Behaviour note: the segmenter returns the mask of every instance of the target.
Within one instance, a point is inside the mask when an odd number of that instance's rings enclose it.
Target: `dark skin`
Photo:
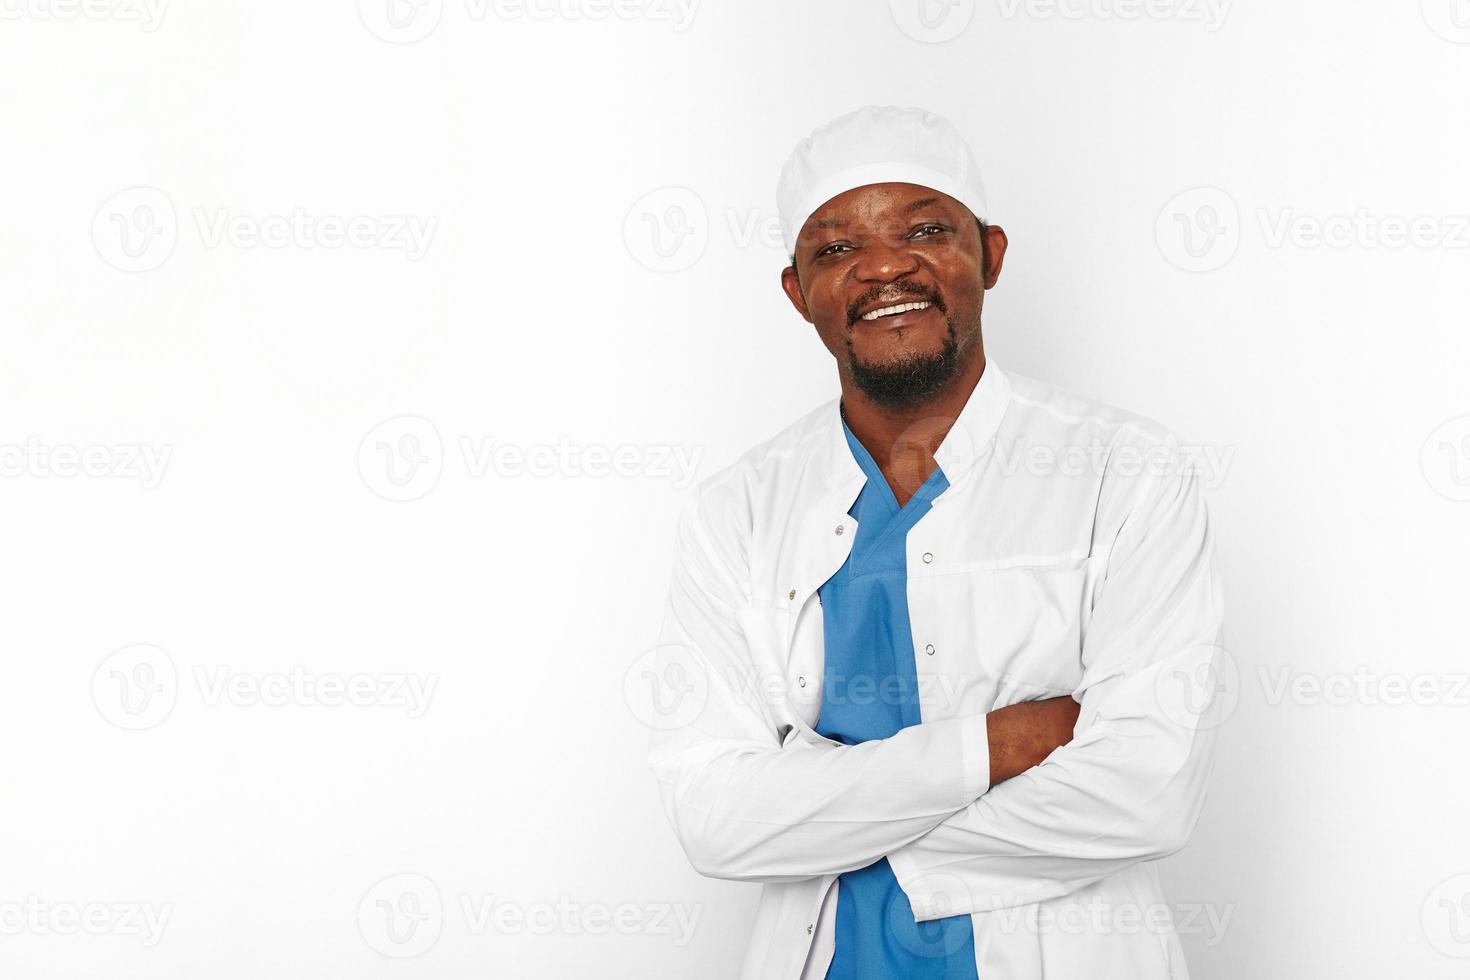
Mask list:
[[[848,427],[875,459],[901,507],[938,467],[934,455],[986,369],[980,322],[985,294],[999,280],[1008,242],[999,225],[980,226],[966,205],[934,189],[911,183],[878,183],[850,189],[826,202],[806,221],[798,236],[793,263],[781,272],[782,289],[835,359]],[[987,719],[992,786],[1040,763],[1051,751],[1071,740],[1080,706],[1070,695],[1037,701],[1026,701],[989,712]],[[855,382],[852,361],[880,369],[938,355],[951,336],[957,347],[957,371],[937,390],[913,405],[882,404],[869,397]],[[869,321],[861,316],[870,310],[908,302],[928,302],[929,307]]]

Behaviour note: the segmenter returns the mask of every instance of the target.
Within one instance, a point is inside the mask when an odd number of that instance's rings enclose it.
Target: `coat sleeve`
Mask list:
[[[693,868],[708,877],[760,882],[784,882],[835,874],[866,866],[930,830],[978,797],[988,783],[988,741],[984,714],[911,726],[888,738],[849,746],[822,738],[804,726],[782,723],[785,677],[757,667],[739,613],[749,594],[744,540],[730,503],[712,506],[709,495],[696,493],[679,518],[671,581],[659,646],[644,663],[653,703],[640,711],[653,729],[647,757],[668,819]]]
[[[1164,857],[1183,847],[1201,811],[1223,697],[1216,697],[1228,665],[1223,647],[1223,604],[1213,557],[1213,538],[1197,471],[1181,465],[1142,480],[1114,537],[1082,646],[1081,710],[1072,742],[1053,751],[1041,764],[994,787],[928,833],[890,854],[890,863],[915,912],[916,921],[1029,904],[1061,896],[1136,863]]]

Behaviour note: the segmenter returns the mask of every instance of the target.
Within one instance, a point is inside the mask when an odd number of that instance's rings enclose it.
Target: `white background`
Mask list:
[[[1229,921],[1182,932],[1195,977],[1461,977],[1470,966],[1470,723],[1466,621],[1470,481],[1469,286],[1470,8],[1464,0],[1304,0],[1209,7],[1201,0],[850,2],[486,6],[473,0],[337,3],[0,0],[3,232],[0,236],[0,445],[5,637],[0,973],[3,977],[732,978],[759,889],[695,876],[660,813],[624,680],[657,635],[677,507],[691,486],[837,391],[830,359],[781,293],[773,189],[786,153],[816,125],[867,102],[919,105],[948,116],[973,144],[1012,251],[985,313],[986,347],[1003,366],[1150,416],[1229,458],[1209,496],[1225,580],[1234,700],[1207,807],[1191,845],[1163,868],[1171,900]],[[306,683],[362,683],[366,703],[327,704]],[[418,897],[417,931],[385,931]],[[409,676],[433,686],[419,703],[394,686]],[[1418,218],[1418,244],[1383,244]],[[305,228],[263,244],[296,215]],[[597,461],[621,447],[621,474]]]

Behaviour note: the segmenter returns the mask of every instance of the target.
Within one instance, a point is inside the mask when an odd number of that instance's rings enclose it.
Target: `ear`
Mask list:
[[[1008,245],[1008,239],[1003,229],[997,225],[988,225],[981,243],[984,250],[985,267],[984,286],[987,291],[995,286],[1000,275]]]
[[[781,278],[782,288],[797,311],[808,323],[812,322],[794,265],[782,269]]]

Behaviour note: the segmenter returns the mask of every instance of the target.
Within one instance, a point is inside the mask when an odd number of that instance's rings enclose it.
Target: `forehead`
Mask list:
[[[911,183],[891,182],[865,185],[847,190],[823,203],[805,222],[804,230],[809,232],[832,228],[841,228],[853,223],[873,224],[901,219],[923,211],[933,214],[948,213],[959,218],[969,213],[968,208],[956,199],[933,188]]]

